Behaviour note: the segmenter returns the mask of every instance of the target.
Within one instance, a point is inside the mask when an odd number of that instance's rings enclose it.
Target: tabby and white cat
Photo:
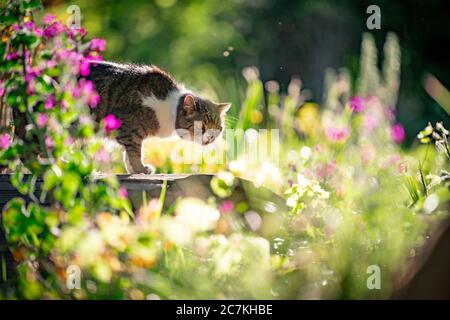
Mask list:
[[[126,168],[129,173],[154,173],[154,167],[143,165],[141,149],[143,141],[148,137],[155,136],[164,138],[177,135],[184,139],[192,139],[203,144],[208,144],[214,141],[224,128],[224,117],[226,112],[230,107],[231,103],[216,103],[198,96],[176,83],[170,75],[156,66],[148,65],[119,64],[108,62],[92,62],[91,63],[91,72],[88,78],[93,82],[100,97],[100,104],[91,111],[97,120],[103,119],[107,114],[112,114],[121,120],[122,125],[118,130],[116,141],[125,148],[124,157]]]

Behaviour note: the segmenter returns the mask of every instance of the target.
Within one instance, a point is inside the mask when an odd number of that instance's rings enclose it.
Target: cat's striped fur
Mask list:
[[[152,136],[167,137],[184,132],[182,136],[194,137],[194,123],[202,125],[202,143],[206,144],[214,141],[218,134],[212,134],[208,132],[219,132],[223,131],[224,115],[231,105],[227,103],[218,104],[195,95],[177,83],[168,73],[153,65],[144,65],[122,64],[95,61],[91,63],[91,71],[88,79],[93,82],[100,97],[100,104],[91,111],[97,120],[103,119],[107,114],[114,114],[122,123],[115,138],[125,149],[124,157],[128,173],[153,173],[153,168],[142,164],[141,149],[144,139]]]

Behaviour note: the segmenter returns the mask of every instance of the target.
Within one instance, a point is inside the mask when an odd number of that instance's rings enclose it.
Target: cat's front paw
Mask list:
[[[141,173],[145,174],[153,174],[155,172],[155,168],[152,166],[147,165],[145,166],[144,167],[144,172]]]
[[[141,166],[138,168],[130,168],[126,167],[127,173],[130,174],[152,174],[155,172],[155,168],[152,166],[147,165],[145,166]]]

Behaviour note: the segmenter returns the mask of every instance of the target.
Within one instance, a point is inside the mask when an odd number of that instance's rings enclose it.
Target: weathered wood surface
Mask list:
[[[419,249],[415,257],[410,260],[407,271],[399,281],[393,295],[393,299],[450,299],[450,217],[443,221],[430,236],[430,238],[423,247]]]
[[[210,182],[213,176],[209,174],[163,174],[143,175],[145,174],[131,175],[124,174],[122,175],[117,175],[120,184],[128,190],[128,196],[135,210],[141,207],[144,198],[143,193],[146,193],[146,199],[159,198],[164,182],[167,181],[166,198],[165,196],[164,207],[170,207],[179,197],[194,197],[206,200],[213,195],[210,186]],[[249,210],[253,210],[261,214],[270,213],[277,211],[281,212],[287,210],[284,199],[271,191],[262,187],[255,187],[252,182],[241,179],[237,179],[234,191],[230,198],[235,203],[244,201],[249,205]],[[0,258],[4,257],[0,261],[0,287],[5,287],[5,282],[1,275],[5,273],[7,279],[16,279],[15,265],[10,251],[7,246],[2,222],[0,213]],[[10,174],[0,174],[0,210],[10,200],[15,197],[24,197],[27,201],[31,201],[28,197],[21,195],[10,183]],[[37,181],[36,186],[37,192],[42,181]],[[98,179],[104,177],[104,175],[98,175]],[[6,283],[7,287],[10,281]]]

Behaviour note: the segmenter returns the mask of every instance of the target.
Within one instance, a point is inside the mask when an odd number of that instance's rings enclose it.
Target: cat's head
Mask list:
[[[216,103],[209,100],[198,97],[191,94],[185,94],[180,99],[177,110],[176,122],[175,125],[178,135],[184,139],[192,140],[198,143],[205,145],[213,142],[222,132],[224,128],[225,116],[227,110],[231,107],[231,103]]]

